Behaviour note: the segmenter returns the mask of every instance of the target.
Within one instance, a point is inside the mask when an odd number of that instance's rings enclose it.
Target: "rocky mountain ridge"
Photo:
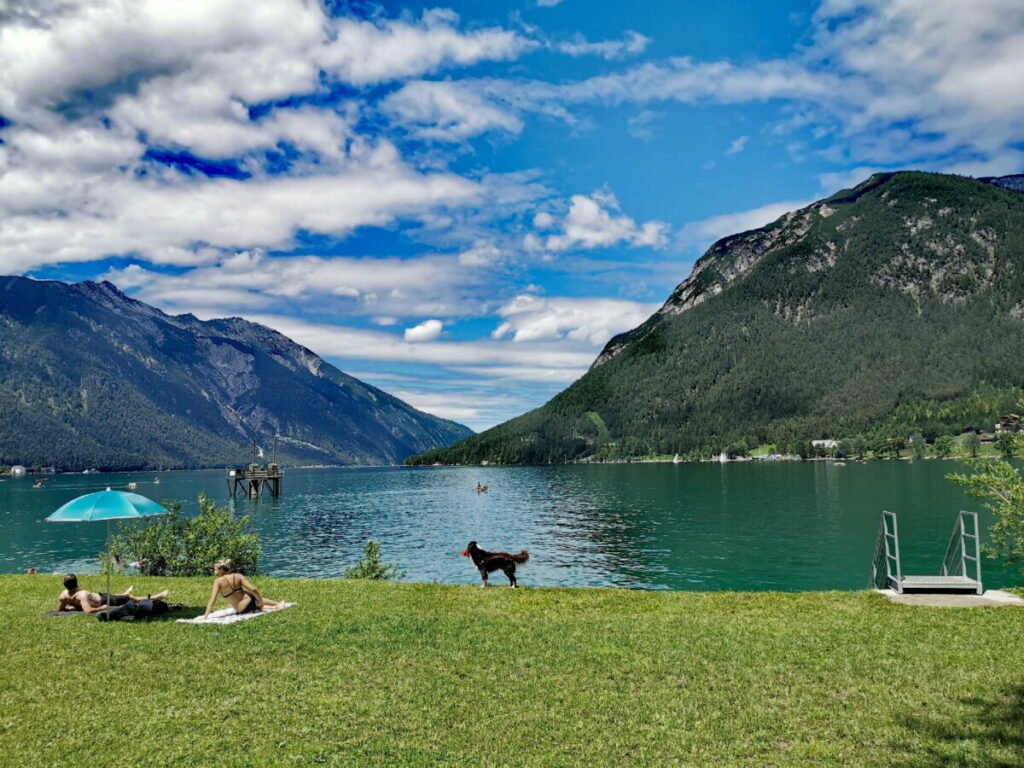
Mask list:
[[[386,393],[345,374],[308,349],[272,329],[237,318],[202,321],[191,315],[172,316],[125,295],[109,282],[64,283],[3,276],[0,285],[0,462],[51,465],[72,469],[222,466],[247,462],[253,440],[266,452],[279,434],[278,453],[283,462],[330,464],[394,464],[415,453],[473,434],[463,426],[421,412]]]

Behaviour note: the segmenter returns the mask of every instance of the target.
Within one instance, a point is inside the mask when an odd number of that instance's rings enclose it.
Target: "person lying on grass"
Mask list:
[[[233,565],[231,559],[224,559],[217,562],[214,566],[214,572],[217,577],[214,581],[211,596],[203,616],[208,616],[212,610],[218,596],[225,598],[233,607],[238,614],[253,613],[262,610],[274,610],[285,607],[283,602],[274,601],[264,598],[255,587],[243,574],[233,572]]]
[[[76,574],[66,574],[63,579],[65,588],[59,597],[58,611],[79,610],[87,614],[103,611],[111,607],[122,606],[129,602],[139,603],[146,599],[163,600],[170,592],[166,589],[159,593],[147,597],[136,597],[131,594],[132,588],[123,593],[117,594],[92,592],[79,588]]]

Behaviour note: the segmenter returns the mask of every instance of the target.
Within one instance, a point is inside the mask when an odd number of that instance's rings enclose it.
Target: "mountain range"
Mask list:
[[[191,315],[171,316],[129,297],[107,282],[68,283],[0,276],[0,463],[53,466],[70,470],[188,468],[240,465],[251,460],[253,441],[269,460],[276,435],[280,463],[327,464],[396,464],[409,456],[471,435],[469,428],[422,412],[384,392],[343,373],[306,348],[270,328],[238,318],[202,321]]]
[[[1020,401],[1024,385],[1024,176],[978,179],[918,172],[878,173],[857,186],[785,215],[767,226],[718,240],[657,312],[639,326],[610,340],[584,376],[540,408],[457,443],[410,459],[408,463],[532,463],[674,454],[702,457],[738,444],[789,446],[812,439],[887,435],[900,440],[918,432],[928,440],[970,428],[987,428]]]

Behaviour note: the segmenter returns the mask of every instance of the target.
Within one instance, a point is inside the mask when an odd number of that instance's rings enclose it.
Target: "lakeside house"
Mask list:
[[[10,471],[11,477],[24,477],[27,471],[25,466],[21,465],[16,465],[11,467]]]

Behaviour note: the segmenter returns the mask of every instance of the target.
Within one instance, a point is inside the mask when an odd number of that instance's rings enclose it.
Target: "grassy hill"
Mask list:
[[[453,766],[845,766],[896,768],[947,766],[1020,766],[1024,707],[1019,608],[948,609],[898,606],[873,593],[664,593],[593,589],[506,589],[417,584],[260,579],[258,585],[266,596],[300,603],[284,612],[229,626],[186,626],[167,621],[104,624],[83,616],[55,618],[44,615],[59,591],[59,579],[45,576],[0,576],[4,641],[0,646],[0,764],[19,768],[91,766]],[[210,579],[135,580],[137,594],[169,585],[174,598],[201,609],[209,595]],[[104,578],[93,575],[82,586],[98,590]]]
[[[529,463],[658,454],[710,455],[732,444],[789,446],[812,439],[888,435],[905,439],[917,432],[929,440],[969,428],[990,429],[1000,415],[1014,409],[1024,390],[1024,195],[994,184],[954,176],[909,172],[876,175],[862,184],[783,217],[764,228],[727,237],[713,245],[660,310],[639,327],[612,339],[585,376],[540,408],[466,440],[410,459],[410,463]]]

